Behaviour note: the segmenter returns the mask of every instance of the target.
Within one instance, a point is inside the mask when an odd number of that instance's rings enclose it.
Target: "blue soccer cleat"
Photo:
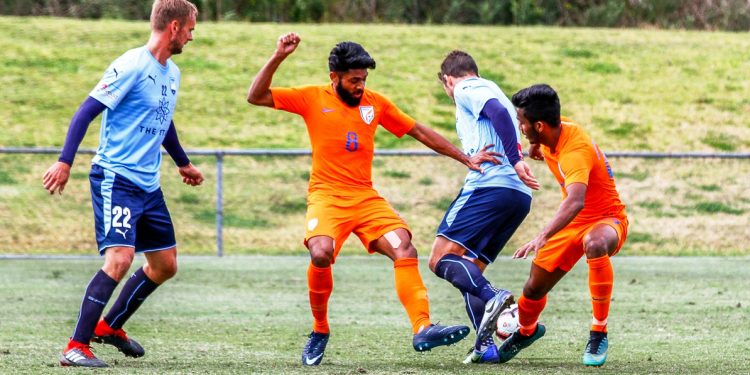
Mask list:
[[[498,319],[503,311],[507,310],[514,302],[514,296],[508,291],[500,289],[494,297],[486,303],[482,320],[477,329],[477,337],[475,343],[475,349],[479,349],[482,344],[496,332]]]
[[[602,332],[591,331],[589,340],[585,349],[583,357],[583,364],[587,366],[602,366],[605,362],[607,358],[608,343],[607,334],[608,333]]]
[[[491,337],[481,345],[479,349],[475,347],[470,350],[469,354],[463,362],[464,364],[479,363],[499,363],[499,358],[498,349]]]
[[[322,361],[326,347],[329,338],[329,334],[318,333],[314,331],[310,333],[309,338],[303,350],[301,359],[304,366],[314,366],[319,365]]]
[[[499,362],[504,363],[515,357],[515,355],[523,349],[531,345],[535,341],[545,335],[546,329],[544,325],[538,322],[535,332],[530,336],[523,335],[518,331],[514,333],[503,343],[499,349]]]
[[[436,347],[446,345],[451,345],[461,340],[467,336],[470,331],[469,327],[461,325],[453,326],[444,326],[436,324],[432,324],[429,326],[424,328],[413,336],[413,346],[415,350],[419,352],[428,351]]]

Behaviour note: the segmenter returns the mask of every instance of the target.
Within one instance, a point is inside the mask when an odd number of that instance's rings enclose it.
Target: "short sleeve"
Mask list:
[[[281,110],[301,115],[304,115],[308,108],[309,96],[311,93],[310,89],[313,87],[299,87],[287,88],[277,87],[271,89],[275,109]]]
[[[594,159],[593,150],[586,147],[579,147],[561,155],[558,164],[564,180],[564,186],[568,186],[574,183],[582,183],[588,186],[589,180],[589,176],[594,164]]]
[[[102,78],[89,95],[103,104],[110,109],[114,110],[124,98],[128,92],[132,90],[138,82],[140,74],[137,64],[125,55],[123,55],[110,64],[106,70]]]
[[[383,108],[383,112],[380,118],[380,125],[393,134],[400,138],[411,130],[416,125],[416,121],[411,117],[403,112],[395,105],[387,99],[383,97],[380,98]]]

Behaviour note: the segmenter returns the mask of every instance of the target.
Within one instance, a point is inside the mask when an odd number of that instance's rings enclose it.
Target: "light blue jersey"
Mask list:
[[[128,51],[111,63],[101,80],[89,95],[99,101],[107,107],[102,116],[99,147],[92,163],[123,176],[148,193],[159,189],[161,155],[160,148],[172,120],[177,98],[181,75],[177,66],[169,59],[166,66],[161,65],[145,46]]]
[[[502,163],[498,165],[483,163],[484,174],[470,170],[465,179],[465,188],[492,187],[502,187],[511,188],[531,195],[530,189],[519,179],[515,170],[504,153],[501,139],[493,127],[489,118],[481,115],[481,111],[489,100],[496,99],[507,109],[514,124],[516,139],[511,141],[516,144],[520,138],[515,108],[511,102],[496,84],[491,81],[477,77],[470,77],[458,83],[454,89],[454,98],[456,105],[456,126],[459,138],[462,144],[463,152],[472,157],[488,144],[495,144],[487,151],[494,151],[504,155],[500,159]]]

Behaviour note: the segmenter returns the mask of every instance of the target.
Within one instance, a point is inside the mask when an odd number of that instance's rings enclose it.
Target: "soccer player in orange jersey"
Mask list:
[[[532,156],[539,146],[544,159],[561,187],[563,200],[553,218],[533,240],[519,248],[513,258],[524,258],[536,251],[529,277],[518,302],[520,330],[512,335],[499,349],[500,361],[505,362],[511,359],[520,351],[545,334],[545,326],[537,321],[545,306],[547,294],[585,253],[589,270],[589,286],[593,310],[593,319],[588,343],[584,351],[583,364],[591,366],[602,366],[606,360],[608,347],[607,332],[607,321],[613,285],[613,270],[610,260],[621,248],[627,237],[628,221],[625,210],[615,186],[613,174],[605,155],[582,128],[567,118],[560,116],[560,105],[557,93],[548,85],[540,84],[523,89],[512,97],[521,131],[532,145]]]
[[[334,47],[329,56],[330,84],[286,88],[270,87],[273,75],[280,65],[299,46],[300,38],[296,33],[289,33],[278,38],[276,50],[254,79],[246,97],[249,103],[298,114],[304,118],[312,147],[312,167],[307,199],[306,230],[304,242],[310,253],[311,261],[307,271],[310,303],[313,317],[313,328],[302,354],[302,365],[317,365],[321,362],[330,332],[327,316],[328,302],[333,286],[331,267],[344,242],[351,233],[355,233],[370,253],[376,252],[388,256],[394,263],[396,291],[410,319],[413,330],[413,348],[420,352],[442,345],[449,345],[462,339],[470,332],[467,326],[442,326],[433,324],[430,319],[427,292],[418,270],[417,252],[411,241],[411,233],[408,226],[372,186],[371,175],[375,132],[379,124],[398,137],[408,134],[439,153],[452,157],[471,169],[481,171],[480,165],[484,162],[498,163],[496,153],[484,151],[469,157],[437,133],[406,115],[383,95],[365,88],[368,70],[375,68],[375,61],[358,43],[342,42]]]

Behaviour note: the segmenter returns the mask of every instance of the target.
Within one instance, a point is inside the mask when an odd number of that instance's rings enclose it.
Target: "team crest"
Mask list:
[[[373,121],[374,117],[374,107],[372,106],[360,106],[359,109],[361,117],[365,123],[369,125]]]

